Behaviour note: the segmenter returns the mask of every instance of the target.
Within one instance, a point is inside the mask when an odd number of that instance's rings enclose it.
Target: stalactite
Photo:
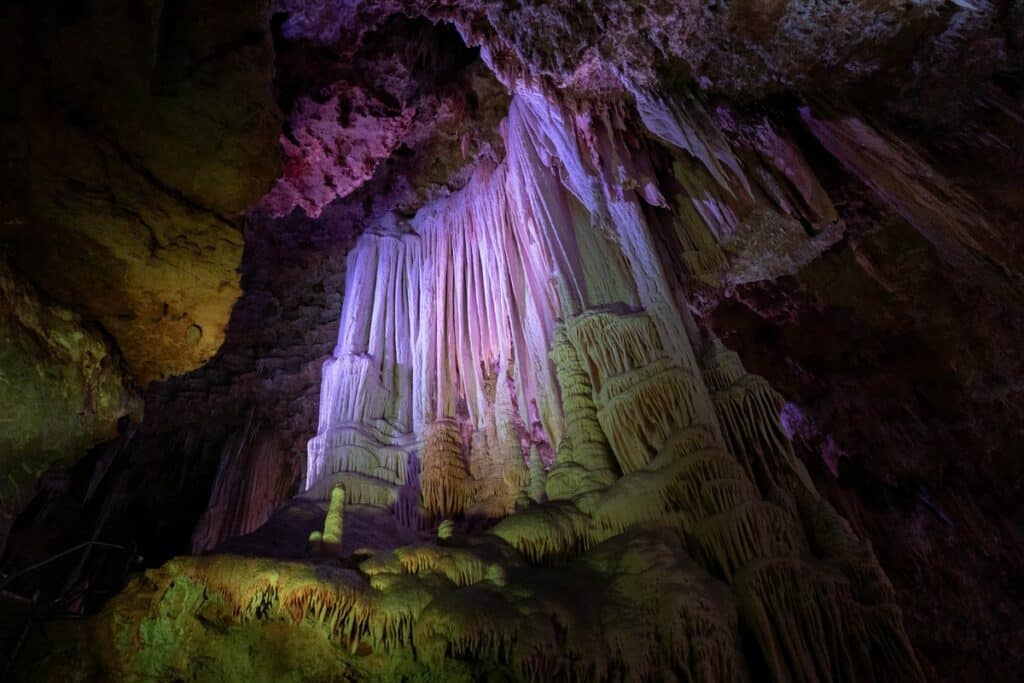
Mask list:
[[[844,167],[864,181],[872,190],[915,228],[933,245],[942,258],[1018,313],[1024,308],[1024,274],[1008,266],[1000,251],[1006,246],[984,214],[965,193],[934,169],[922,155],[890,133],[854,116],[842,115],[822,106],[813,108],[805,106],[799,111],[807,128]]]
[[[310,442],[307,487],[310,497],[325,497],[338,473],[349,472],[372,477],[378,472],[393,485],[403,485],[402,462],[427,423],[457,418],[455,406],[464,400],[474,430],[488,435],[486,457],[506,459],[510,479],[526,474],[512,464],[510,424],[533,424],[533,405],[542,431],[576,464],[560,464],[552,478],[556,496],[595,490],[611,481],[616,469],[602,451],[604,438],[588,413],[574,368],[564,371],[569,410],[582,410],[568,439],[554,376],[557,369],[549,359],[557,319],[572,317],[598,306],[644,308],[639,315],[585,315],[578,317],[573,342],[586,361],[579,368],[590,375],[596,363],[604,377],[590,376],[594,399],[608,404],[632,382],[625,368],[641,373],[678,367],[688,374],[695,364],[638,202],[663,204],[648,160],[622,141],[626,113],[613,107],[574,112],[553,107],[543,93],[527,90],[513,100],[505,135],[509,157],[497,168],[482,168],[464,191],[424,207],[411,222],[394,219],[362,237],[350,256],[341,329],[333,360],[325,364],[318,435]],[[705,390],[698,385],[686,391],[687,378],[666,376],[652,381],[646,396],[667,394],[672,401],[690,401],[700,422],[715,425]],[[644,453],[681,425],[649,425],[642,437],[652,444],[622,444],[617,455],[634,468],[646,460]],[[509,377],[514,411],[507,411],[501,391],[490,401],[487,393],[494,372],[500,390]],[[508,508],[496,499],[480,501],[493,512]],[[497,439],[491,439],[489,420],[494,410]],[[376,463],[369,454],[388,453],[384,461]],[[470,461],[469,468],[477,474],[485,469]],[[609,420],[617,420],[617,408],[609,409]]]
[[[665,356],[658,332],[652,320],[646,315],[618,315],[594,311],[574,319],[569,329],[572,340],[590,370],[590,382],[598,394],[603,393],[602,382],[642,369]]]
[[[737,576],[736,588],[742,610],[753,629],[770,670],[777,680],[811,681],[820,680],[851,681],[924,680],[900,625],[891,618],[897,611],[893,608],[881,613],[874,609],[866,609],[854,601],[849,583],[839,572],[797,560],[774,560],[750,566]]]
[[[458,428],[453,422],[441,421],[430,425],[427,430],[423,453],[423,468],[420,480],[421,486],[422,506],[428,516],[439,519],[460,515],[471,502],[470,479],[464,463],[462,449],[463,445]]]
[[[428,204],[409,222],[394,218],[362,236],[350,257],[338,345],[324,368],[318,435],[309,443],[307,495],[321,498],[340,482],[348,500],[388,506],[406,523],[501,518],[475,547],[460,536],[379,554],[360,565],[372,584],[339,611],[323,596],[298,606],[334,621],[345,643],[412,643],[427,658],[488,660],[537,680],[554,676],[652,678],[671,670],[695,680],[743,680],[731,592],[740,598],[739,623],[751,632],[778,680],[834,679],[848,657],[867,677],[891,670],[919,679],[892,597],[873,556],[824,508],[779,423],[780,397],[716,340],[702,341],[669,280],[642,203],[671,212],[641,146],[623,139],[626,112],[616,105],[553,102],[541,90],[522,86],[513,99],[504,129],[507,158],[495,166],[481,166],[464,190]],[[649,92],[638,99],[641,117],[655,134],[671,144],[675,180],[691,204],[672,213],[681,249],[705,272],[735,266],[736,242],[756,216],[751,207],[768,195],[768,217],[828,222],[831,204],[818,185],[784,162],[799,155],[790,143],[770,130],[738,152],[692,94],[677,102]],[[608,584],[595,587],[616,613],[630,615],[621,628],[604,616],[599,631],[578,616],[592,607],[562,602],[572,596],[545,592],[550,564],[572,571],[596,557]],[[672,572],[647,574],[605,555],[613,547],[641,565],[649,561]],[[635,581],[657,581],[673,597],[653,603]],[[556,461],[545,477],[537,443],[558,443]],[[410,595],[410,607],[376,594],[377,588]],[[556,624],[566,640],[554,648]],[[811,586],[807,603],[797,586]]]
[[[414,576],[394,573],[382,573],[371,576],[371,585],[373,592],[367,600],[375,606],[370,612],[368,623],[368,636],[374,648],[386,650],[396,650],[410,646],[413,642],[413,629],[418,617],[436,596],[436,591]]]
[[[504,519],[495,526],[492,533],[507,542],[532,562],[539,562],[566,557],[587,547],[589,543],[587,532],[590,521],[589,517],[573,504],[566,501],[554,501],[543,505],[535,506]]]
[[[427,606],[415,626],[415,641],[424,645],[425,652],[432,654],[445,654],[449,656],[501,662],[508,662],[514,647],[516,635],[525,619],[497,592],[484,588],[468,588],[460,591],[447,593]]]
[[[407,475],[406,483],[398,489],[396,499],[391,508],[393,513],[400,524],[413,529],[419,529],[423,521],[421,515],[422,511],[420,485],[420,460],[415,452],[410,454],[406,467]]]
[[[517,500],[528,483],[530,476],[524,461],[522,439],[527,429],[520,418],[507,374],[496,370],[485,377],[485,391],[486,403],[483,428],[476,429],[467,424],[472,436],[462,439],[469,444],[468,455],[470,480],[467,485],[467,505],[464,513],[469,517],[497,519],[508,515],[515,509]]]
[[[455,585],[460,586],[468,586],[485,580],[491,565],[486,558],[480,556],[467,549],[426,545],[402,547],[390,553],[379,554],[362,564],[361,570],[372,577],[398,573],[421,575],[429,573],[439,574]]]
[[[638,88],[636,94],[639,113],[645,125],[656,135],[672,145],[686,151],[698,160],[720,186],[731,194],[751,194],[749,182],[736,156],[700,102],[692,93],[683,91],[680,101],[662,94]]]
[[[826,226],[840,219],[830,198],[796,144],[791,137],[783,132],[767,118],[762,118],[745,130],[748,144],[756,153],[759,163],[751,159],[747,166],[757,168],[758,175],[757,179],[777,208],[816,231],[820,231]]]
[[[514,498],[529,482],[529,473],[526,466],[520,434],[518,412],[514,404],[511,389],[508,382],[499,377],[494,409],[496,420],[497,450],[497,460],[500,464],[499,470],[501,481],[505,484],[507,495]]]
[[[669,94],[652,88],[632,86],[641,120],[647,129],[671,148],[671,192],[667,193],[677,215],[669,241],[671,254],[680,253],[688,279],[714,286],[770,279],[793,272],[836,242],[845,228],[832,203],[797,144],[765,118],[753,118],[723,104],[706,107],[697,91],[685,89]]]
[[[286,460],[280,457],[281,445],[274,430],[250,410],[242,428],[230,436],[221,448],[217,473],[210,492],[207,506],[193,533],[191,541],[193,552],[207,552],[227,539],[253,532],[266,522],[276,508],[291,495],[296,475]]]
[[[738,619],[732,597],[724,586],[711,578],[690,560],[680,546],[680,538],[662,529],[619,536],[593,549],[585,559],[586,565],[613,577],[606,601],[601,607],[601,619],[605,637],[612,645],[612,650],[624,667],[624,678],[628,680],[658,680],[667,670],[681,672],[684,680],[711,682],[746,680],[747,671],[739,648]],[[661,571],[644,571],[641,567],[661,567]]]
[[[867,604],[895,605],[896,600],[895,590],[881,568],[869,542],[857,537],[846,520],[841,517],[829,503],[820,497],[808,494],[798,496],[798,504],[813,550],[818,557],[840,568],[851,581],[858,600]]]
[[[692,534],[706,562],[731,583],[736,571],[755,558],[788,557],[806,555],[801,534],[796,527],[793,518],[783,509],[768,503],[758,501],[745,503],[730,510],[707,518],[695,525]]]
[[[545,497],[546,473],[543,462],[535,444],[531,449],[528,469],[529,473],[528,495],[531,501],[539,503],[543,501]]]
[[[569,321],[568,334],[581,362],[585,360],[596,409],[596,417],[622,471],[627,473],[641,467],[652,459],[666,440],[676,432],[695,423],[714,424],[704,393],[687,365],[672,359],[653,320],[645,314],[618,315],[606,312],[590,312]]]
[[[341,473],[331,477],[331,491],[337,485],[343,486],[346,491],[346,499],[349,505],[370,505],[388,508],[393,508],[399,499],[400,492],[399,488],[380,479],[355,473]]]
[[[669,368],[646,379],[640,372],[632,385],[608,400],[598,411],[598,419],[608,437],[623,472],[630,472],[644,465],[673,433],[694,423],[698,413],[694,402],[694,383],[691,375],[680,368]]]

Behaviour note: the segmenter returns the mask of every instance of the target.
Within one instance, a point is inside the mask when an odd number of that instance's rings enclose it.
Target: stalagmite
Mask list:
[[[556,327],[551,355],[561,389],[563,408],[565,412],[566,434],[559,446],[555,464],[548,473],[546,485],[547,496],[552,499],[568,498],[604,488],[616,478],[618,469],[597,418],[597,411],[593,398],[593,391],[588,374],[583,370],[577,352],[568,337],[563,324]]]
[[[343,527],[343,516],[345,501],[345,488],[337,484],[332,491],[329,508],[327,514],[321,539],[323,549],[326,553],[337,556],[341,555]]]

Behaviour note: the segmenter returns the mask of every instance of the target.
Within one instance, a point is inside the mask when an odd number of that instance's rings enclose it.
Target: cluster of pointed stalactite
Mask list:
[[[637,92],[638,115],[653,135],[668,145],[673,181],[684,189],[665,198],[647,150],[635,144],[636,116],[620,105],[562,102],[531,86],[519,83],[504,131],[507,159],[493,168],[481,168],[465,190],[427,205],[411,220],[392,219],[363,235],[349,258],[338,345],[324,369],[318,435],[310,441],[306,487],[311,497],[325,499],[336,481],[356,475],[380,479],[395,489],[406,485],[402,456],[422,447],[431,422],[460,421],[486,433],[486,441],[471,436],[466,445],[469,469],[480,468],[471,457],[484,453],[513,467],[509,453],[521,436],[508,430],[542,425],[544,454],[564,441],[567,411],[588,410],[581,397],[558,402],[559,385],[575,387],[578,381],[557,382],[547,355],[558,347],[556,323],[604,307],[644,310],[647,316],[583,318],[573,332],[583,368],[596,366],[608,385],[591,387],[602,396],[604,431],[617,434],[627,411],[608,397],[615,393],[621,403],[676,400],[707,422],[711,410],[701,387],[685,390],[696,379],[682,361],[689,354],[659,249],[663,245],[701,268],[688,273],[694,278],[717,277],[729,263],[723,250],[752,206],[762,204],[781,214],[803,235],[801,223],[816,226],[835,220],[834,210],[793,144],[764,121],[757,130],[757,144],[736,150],[695,97],[677,101],[649,91]],[[591,421],[569,439],[577,459],[607,459],[590,433],[600,425]],[[359,481],[350,486],[352,501],[369,503],[399,494]],[[675,213],[669,233],[654,238],[643,205]],[[620,361],[648,371],[650,381],[617,388]],[[608,485],[616,469],[589,467],[592,487]],[[507,513],[509,495],[499,492],[489,506],[494,514]],[[585,476],[566,465],[558,477]],[[650,363],[651,342],[665,358]],[[602,335],[612,338],[610,344],[593,343]],[[762,183],[747,178],[753,170]],[[477,504],[464,495],[465,506]]]
[[[754,633],[769,668],[777,680],[917,680],[921,675],[903,628],[892,589],[867,544],[859,541],[838,514],[819,498],[779,424],[780,399],[762,379],[746,373],[737,355],[709,339],[702,360],[702,373],[716,410],[724,441],[705,425],[686,423],[689,413],[668,400],[658,406],[635,406],[634,424],[642,424],[640,410],[671,410],[682,427],[660,443],[660,452],[637,468],[634,460],[618,460],[625,474],[599,495],[535,507],[500,522],[493,530],[535,563],[548,563],[570,557],[651,522],[667,525],[681,535],[689,552],[710,574],[730,585],[738,603],[741,621]],[[637,439],[634,446],[658,442],[663,426],[648,420],[646,439]],[[639,382],[647,381],[633,368]]]
[[[738,680],[748,673],[738,640],[739,624],[754,637],[765,665],[776,680],[913,680],[921,678],[889,586],[870,550],[819,497],[778,421],[780,398],[763,379],[747,374],[735,353],[700,335],[686,310],[672,303],[672,288],[640,202],[668,209],[646,160],[623,142],[621,112],[583,118],[536,93],[518,93],[506,129],[507,160],[459,193],[420,212],[409,227],[395,226],[364,236],[350,258],[339,345],[325,368],[319,434],[310,443],[307,495],[320,499],[341,483],[348,503],[387,506],[407,525],[461,517],[502,518],[482,542],[405,548],[367,560],[342,590],[302,588],[310,611],[338,637],[384,649],[414,646],[417,656],[470,658],[512,664],[523,678],[661,678],[665,671],[684,671],[691,680]],[[738,206],[757,194],[722,135],[710,133],[703,110],[649,99],[638,102],[648,129],[680,150],[672,169],[692,202],[677,206],[679,246],[703,267],[725,263],[720,247],[739,229]],[[834,219],[834,209],[812,177],[791,178],[784,192],[780,167],[772,167],[773,205],[788,216],[818,224]],[[782,159],[800,155],[769,127],[758,140]],[[541,445],[556,452],[549,469],[540,458]],[[586,596],[591,581],[599,609]]]

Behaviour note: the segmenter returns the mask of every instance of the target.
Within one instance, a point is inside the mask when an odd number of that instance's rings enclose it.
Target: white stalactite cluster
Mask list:
[[[753,632],[778,680],[851,680],[835,658],[884,650],[891,662],[857,680],[884,680],[886,671],[899,670],[907,681],[920,676],[886,581],[873,556],[819,497],[778,422],[779,398],[763,379],[747,374],[737,355],[698,333],[662,260],[666,236],[648,224],[648,211],[669,211],[642,150],[625,142],[624,112],[615,106],[570,107],[553,103],[539,92],[524,89],[514,98],[504,132],[508,156],[502,164],[480,170],[465,190],[427,206],[408,222],[395,221],[364,235],[350,256],[341,329],[334,357],[325,364],[319,432],[309,445],[307,495],[321,499],[340,482],[350,503],[390,506],[407,523],[473,516],[503,518],[492,531],[530,563],[564,562],[654,524],[682,538],[675,561],[686,564],[686,575],[725,582],[738,598],[739,617]],[[697,104],[641,100],[641,114],[654,133],[678,148],[676,172],[694,205],[674,213],[681,251],[713,253],[739,228],[731,209],[755,197],[745,167]],[[539,657],[531,623],[504,596],[487,590],[476,598],[445,593],[417,614],[383,630],[443,644],[448,655],[517,660],[520,670],[535,678],[559,665]],[[708,616],[700,596],[686,595],[667,607],[687,629],[671,636],[719,662],[695,678],[718,681],[741,677],[733,628]],[[398,572],[439,572],[470,590],[490,576],[502,585],[505,565],[419,550]],[[831,207],[814,181],[790,170],[788,194],[775,193],[776,208],[828,221]],[[774,149],[776,172],[761,179],[778,190],[787,143],[769,130],[760,139],[765,154]],[[540,461],[542,441],[557,448],[554,464]],[[615,643],[629,633],[608,629]],[[672,665],[647,661],[642,670]]]
[[[462,460],[486,459],[490,464],[464,463],[478,485],[465,487],[459,510],[475,507],[503,514],[528,479],[524,472],[531,445],[527,427],[538,418],[549,447],[559,447],[566,463],[586,460],[592,487],[607,485],[616,474],[642,465],[673,430],[696,419],[716,429],[710,401],[694,370],[696,362],[643,209],[643,203],[665,206],[647,159],[624,141],[624,110],[612,107],[573,110],[551,103],[542,93],[525,89],[513,100],[505,130],[508,158],[497,167],[481,169],[464,191],[423,208],[408,224],[397,220],[364,235],[350,256],[339,339],[333,359],[325,363],[318,434],[310,443],[306,485],[310,496],[324,498],[335,481],[376,476],[386,489],[406,486],[409,453],[419,453],[424,463],[431,460],[424,438],[429,424],[447,420],[469,425]],[[596,391],[594,416],[575,415],[590,410],[572,369],[559,370],[554,359],[556,327],[559,320],[574,321],[567,330]],[[649,409],[662,400],[685,412],[663,424],[636,424],[636,417],[679,413]],[[354,504],[385,498],[360,481],[352,488]],[[571,427],[559,388],[573,405]],[[571,465],[551,479],[555,492]],[[616,465],[601,450],[611,445]]]
[[[676,192],[666,192],[676,216],[672,240],[689,278],[714,285],[770,279],[793,271],[838,240],[844,228],[834,205],[793,140],[765,118],[739,121],[731,110],[720,107],[710,112],[692,92],[674,98],[643,88],[634,88],[639,114],[651,133],[678,150],[672,157],[671,181],[676,187]]]

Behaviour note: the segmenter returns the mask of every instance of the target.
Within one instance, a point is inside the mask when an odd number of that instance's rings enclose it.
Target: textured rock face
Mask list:
[[[1022,240],[1019,2],[524,3],[315,2],[275,1],[285,171],[247,225],[242,288],[222,349],[206,367],[150,389],[145,422],[59,477],[18,521],[5,567],[23,567],[78,538],[101,537],[137,546],[152,565],[190,550],[260,556],[179,559],[146,574],[82,629],[36,640],[47,676],[66,676],[71,655],[88,677],[356,677],[667,678],[669,673],[695,680],[962,680],[1016,676],[1024,633],[1015,584],[1024,567],[1019,518]],[[286,642],[293,659],[236,661],[254,643]],[[59,586],[103,574],[111,564],[95,557],[53,580]],[[344,490],[344,525],[326,501]]]
[[[474,163],[481,158],[500,159],[500,137],[496,126],[507,110],[508,95],[482,64],[474,51],[466,48],[452,26],[435,26],[421,18],[414,20],[394,16],[359,33],[312,52],[307,42],[283,42],[280,47],[278,88],[290,105],[281,145],[285,155],[285,171],[261,205],[274,216],[282,216],[298,206],[308,216],[317,217],[327,205],[350,195],[374,177],[384,164],[401,163],[406,170],[406,188],[394,188],[390,203],[411,212],[434,194],[463,186]]]
[[[548,79],[570,91],[604,91],[673,84],[694,79],[709,91],[747,98],[811,87],[839,90],[855,84],[908,92],[990,76],[1021,56],[1021,4],[1013,1],[949,2],[942,0],[908,3],[893,0],[804,2],[736,0],[711,4],[694,0],[668,1],[551,3],[531,0],[513,3],[485,0],[450,3],[428,3],[415,0],[392,0],[383,3],[277,0],[275,7],[289,13],[284,34],[333,45],[398,11],[454,22],[469,42],[484,45],[496,70],[512,79],[523,77]]]
[[[129,411],[124,406],[131,387],[194,369],[210,358],[222,343],[229,313],[239,294],[238,269],[244,248],[239,220],[249,204],[262,197],[278,172],[280,118],[272,96],[273,53],[267,4],[177,2],[137,4],[100,1],[79,3],[6,3],[0,12],[4,33],[0,79],[0,132],[5,160],[0,175],[0,234],[4,255],[39,290],[50,320],[67,319],[34,335],[10,333],[6,373],[24,373],[28,357],[47,369],[5,387],[4,403],[14,411],[3,458],[17,461],[19,497],[31,496],[44,462],[73,460],[97,443],[115,436],[117,419]],[[73,327],[85,324],[79,337],[67,340],[67,351],[39,352]],[[0,308],[8,320],[24,320],[25,310]]]
[[[0,539],[5,540],[13,515],[22,509],[33,492],[36,480],[54,463],[67,463],[88,446],[115,437],[118,420],[124,417],[139,418],[141,401],[132,388],[120,358],[107,339],[78,315],[63,307],[45,303],[37,291],[4,261],[0,259],[0,413],[4,415],[0,438]]]
[[[3,11],[3,20],[22,42],[10,45],[8,58],[17,66],[4,83],[5,134],[19,145],[9,162],[7,187],[14,189],[2,236],[12,244],[11,257],[30,278],[57,300],[82,309],[114,338],[138,384],[190,370],[209,358],[222,342],[229,312],[238,296],[238,268],[243,248],[237,220],[249,204],[262,196],[277,173],[279,117],[272,98],[273,54],[266,5],[192,2],[135,4],[95,1],[63,9],[9,4]]]
[[[348,218],[328,211],[317,224],[298,216],[275,222],[254,218],[247,229],[247,255],[242,276],[243,295],[234,309],[226,341],[216,357],[200,370],[153,385],[147,392],[144,418],[115,441],[100,446],[67,473],[44,478],[38,500],[40,515],[26,514],[14,527],[8,558],[15,564],[30,563],[67,548],[69,540],[97,537],[135,547],[148,562],[160,563],[173,555],[205,550],[232,535],[250,532],[293,492],[299,478],[305,442],[316,427],[320,366],[336,340],[346,253],[354,237]],[[123,557],[96,555],[84,573],[101,576],[123,563]],[[71,568],[61,565],[56,570],[58,584],[67,581]]]
[[[976,661],[1003,658],[1000,671],[1011,677],[1020,667],[1021,614],[1015,585],[1024,567],[1019,521],[1022,474],[1018,444],[1021,438],[1020,354],[1008,350],[1019,346],[1021,320],[1007,313],[1002,293],[993,297],[950,268],[897,210],[862,201],[862,187],[854,177],[837,173],[830,182],[830,191],[846,208],[848,236],[827,255],[789,278],[736,289],[735,297],[717,303],[707,319],[756,371],[763,374],[792,402],[785,411],[798,451],[803,455],[823,492],[855,527],[868,534],[896,587],[910,634],[933,678],[955,680],[977,677]],[[972,197],[985,197],[986,213],[1005,229],[1003,258],[1014,259],[1013,234],[1020,226],[1015,208],[1020,196],[1001,190],[1006,175],[1020,175],[1020,158],[1000,143],[1020,136],[1019,121],[1000,123],[984,158],[966,151],[978,143],[967,140],[977,130],[934,129],[921,147],[933,159],[945,158],[936,147],[956,150],[971,161]],[[935,599],[957,585],[958,600]]]

